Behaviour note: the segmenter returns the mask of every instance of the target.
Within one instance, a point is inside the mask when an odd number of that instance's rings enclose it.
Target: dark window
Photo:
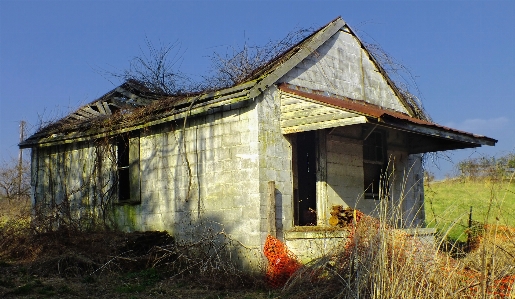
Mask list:
[[[126,201],[130,200],[130,180],[129,165],[130,167],[129,158],[129,140],[126,135],[118,139],[117,147],[118,165],[118,197],[120,201]]]
[[[118,181],[118,200],[121,202],[127,202],[136,203],[140,202],[140,186],[139,145],[139,137],[136,133],[131,135],[125,134],[119,137],[117,141],[117,159]]]
[[[379,192],[381,180],[381,175],[386,167],[386,146],[385,133],[381,131],[374,131],[369,134],[363,142],[363,164],[364,178],[365,198],[375,199],[379,199]]]

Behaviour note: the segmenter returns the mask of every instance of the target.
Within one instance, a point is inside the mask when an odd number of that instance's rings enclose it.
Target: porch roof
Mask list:
[[[478,147],[485,145],[494,146],[497,140],[484,136],[462,131],[447,127],[425,120],[415,118],[400,112],[387,109],[365,102],[343,97],[339,97],[318,91],[310,90],[287,84],[282,84],[278,86],[282,92],[304,98],[327,107],[341,111],[340,114],[345,114],[344,119],[353,121],[341,122],[334,122],[329,125],[318,127],[323,128],[343,126],[347,124],[368,123],[375,125],[408,132],[409,134],[409,142],[408,147],[409,153],[419,153]],[[300,129],[299,131],[310,129]],[[295,132],[293,130],[285,132]]]

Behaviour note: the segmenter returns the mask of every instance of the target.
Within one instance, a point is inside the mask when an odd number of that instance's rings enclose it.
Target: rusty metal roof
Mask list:
[[[401,112],[385,108],[360,100],[356,100],[345,97],[330,95],[322,91],[308,90],[304,88],[282,83],[278,87],[281,91],[307,98],[321,103],[365,116],[370,120],[404,130],[446,139],[466,143],[470,143],[470,146],[463,146],[458,148],[475,147],[485,145],[493,146],[497,141],[496,139],[459,130],[443,126],[429,121],[416,118]]]

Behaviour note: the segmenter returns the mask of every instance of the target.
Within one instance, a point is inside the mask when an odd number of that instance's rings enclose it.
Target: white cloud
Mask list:
[[[451,122],[445,125],[448,127],[468,132],[476,134],[487,135],[497,135],[501,133],[506,134],[507,130],[512,130],[511,121],[508,117],[498,117],[497,118],[485,119],[478,119],[480,118],[472,119],[467,119],[461,122]]]

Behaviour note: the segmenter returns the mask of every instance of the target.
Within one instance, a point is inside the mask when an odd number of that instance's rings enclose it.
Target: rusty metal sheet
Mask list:
[[[303,88],[283,83],[278,87],[281,91],[293,94],[348,111],[363,115],[371,118],[375,118],[378,122],[393,121],[403,122],[408,125],[420,125],[432,129],[438,130],[445,135],[445,132],[451,133],[455,136],[460,135],[466,136],[468,140],[475,139],[478,144],[490,145],[494,145],[498,140],[484,136],[458,130],[447,127],[428,121],[419,119],[406,114],[361,101],[355,100],[345,97],[328,96],[324,91],[307,91]]]

